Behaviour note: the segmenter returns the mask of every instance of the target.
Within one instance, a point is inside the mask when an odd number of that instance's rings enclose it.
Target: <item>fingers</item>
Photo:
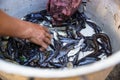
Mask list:
[[[41,46],[40,49],[41,51],[45,51],[49,45],[51,43],[49,39],[46,38],[46,40],[43,40],[39,38],[40,39],[35,39],[31,38],[33,39],[29,39],[30,41],[40,46]]]
[[[42,46],[40,49],[41,51],[45,51],[47,48],[51,43],[51,37],[50,35],[48,39],[48,36],[45,38],[44,39],[40,45]]]
[[[40,49],[41,51],[45,51],[46,49],[42,47]]]
[[[52,41],[48,38],[46,38],[45,37],[44,42],[49,45],[51,42]]]
[[[46,38],[46,40],[45,41],[41,41],[43,42],[39,45],[41,45],[40,49],[41,51],[45,51],[47,49],[51,42],[50,40]]]
[[[51,42],[51,35],[49,34],[49,30],[45,27],[37,25],[34,26],[36,27],[32,27],[32,31],[30,37],[31,38],[28,38],[30,41],[40,46],[41,46],[40,50],[43,51],[46,49],[47,49],[47,48]]]
[[[49,29],[45,27],[43,27],[46,32],[49,32]]]
[[[45,36],[50,39],[53,37],[48,33],[46,33]]]
[[[47,48],[49,44],[44,41],[41,41],[40,44],[42,48],[47,49]]]

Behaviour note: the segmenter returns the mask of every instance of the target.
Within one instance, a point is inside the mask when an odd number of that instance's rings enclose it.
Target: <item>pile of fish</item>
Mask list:
[[[64,68],[66,67],[71,68],[79,66],[88,64],[93,63],[97,61],[105,59],[112,54],[112,50],[109,37],[105,34],[95,22],[90,19],[86,17],[84,13],[79,13],[81,12],[77,11],[67,20],[63,22],[60,26],[52,24],[52,18],[50,14],[45,10],[41,10],[43,11],[28,14],[23,18],[21,19],[23,20],[39,24],[44,26],[48,28],[50,32],[51,35],[53,35],[53,37],[51,41],[52,42],[45,52],[43,52],[39,50],[39,46],[28,41],[24,39],[13,38],[11,37],[5,38],[1,38],[0,48],[0,58],[4,59],[5,60],[15,62],[15,63],[27,66],[45,68]]]

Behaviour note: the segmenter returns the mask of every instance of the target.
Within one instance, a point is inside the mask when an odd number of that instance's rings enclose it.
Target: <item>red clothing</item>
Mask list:
[[[82,0],[49,0],[48,3],[47,9],[48,11],[52,16],[54,20],[55,21],[56,21],[60,22],[65,20],[75,12],[78,8]]]

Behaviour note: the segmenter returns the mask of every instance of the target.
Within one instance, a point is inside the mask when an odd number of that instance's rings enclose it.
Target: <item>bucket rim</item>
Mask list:
[[[73,77],[83,75],[87,75],[87,74],[103,70],[104,69],[108,69],[106,68],[112,67],[119,63],[120,61],[120,51],[119,51],[115,53],[111,56],[104,60],[101,60],[91,64],[83,66],[80,66],[76,68],[70,69],[45,69],[35,68],[19,65],[15,64],[1,60],[0,61],[0,70],[7,73],[15,74],[28,77],[32,77],[45,78],[58,78]]]

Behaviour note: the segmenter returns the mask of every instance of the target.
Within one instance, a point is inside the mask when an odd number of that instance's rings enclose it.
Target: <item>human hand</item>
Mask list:
[[[49,30],[45,27],[41,26],[37,24],[29,23],[31,22],[26,22],[29,29],[30,30],[26,31],[24,35],[26,35],[23,37],[34,43],[42,47],[40,47],[40,50],[43,51],[46,49],[47,49],[48,46],[51,42],[51,35],[49,34]]]
[[[16,18],[10,16],[5,13],[1,10],[0,11],[0,18],[1,16],[0,21],[0,35],[3,36],[18,37],[18,38],[27,39],[32,42],[39,45],[40,46],[42,47],[40,48],[42,51],[46,49],[47,47],[51,42],[51,35],[49,33],[48,29],[44,27],[37,24],[36,24],[29,22],[23,21]],[[8,23],[5,22],[8,21]]]

